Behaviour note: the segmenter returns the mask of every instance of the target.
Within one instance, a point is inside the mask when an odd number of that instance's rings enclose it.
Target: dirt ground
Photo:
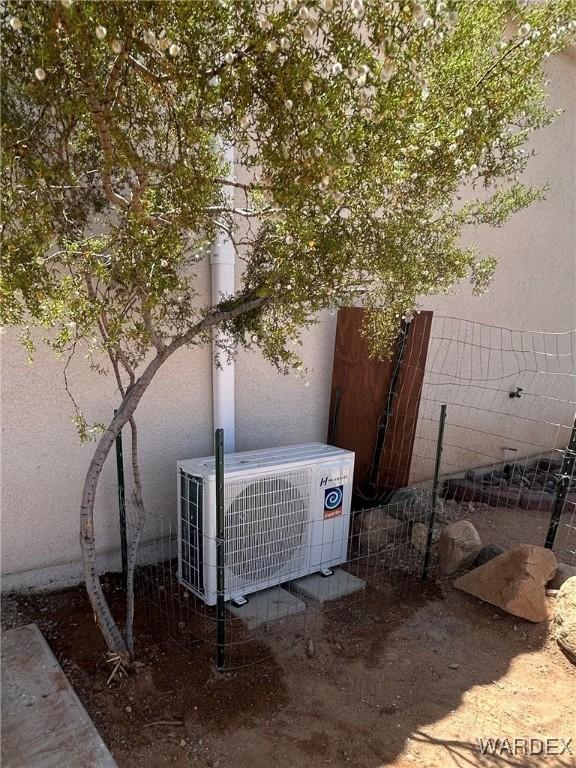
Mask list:
[[[269,661],[224,674],[214,671],[213,650],[204,643],[184,649],[166,637],[141,628],[139,651],[142,666],[118,687],[106,688],[109,670],[84,592],[80,588],[47,595],[9,596],[4,599],[3,626],[37,621],[121,768],[154,768],[161,766],[228,768],[317,768],[321,766],[371,768],[382,766],[440,768],[448,766],[572,766],[576,764],[576,669],[559,650],[545,623],[533,626],[446,586],[393,601],[384,589],[371,588],[352,604],[318,614],[314,623],[298,627],[291,618],[275,622],[266,641]],[[573,738],[572,756],[552,757],[484,757],[479,753],[478,738]]]

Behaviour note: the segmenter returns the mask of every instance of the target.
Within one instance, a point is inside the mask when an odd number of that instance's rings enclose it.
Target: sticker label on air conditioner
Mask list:
[[[342,515],[343,507],[343,486],[339,485],[331,488],[326,488],[324,491],[324,519],[326,519]]]

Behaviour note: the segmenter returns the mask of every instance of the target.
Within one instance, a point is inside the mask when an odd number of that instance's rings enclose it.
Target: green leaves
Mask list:
[[[257,347],[280,369],[295,365],[300,330],[322,310],[361,298],[371,310],[366,329],[376,351],[383,351],[395,335],[399,321],[422,294],[446,290],[468,274],[480,291],[486,288],[495,263],[458,244],[463,226],[498,225],[542,194],[517,182],[529,157],[521,150],[533,131],[554,119],[546,106],[540,62],[574,40],[574,0],[523,4],[505,0],[424,3],[327,0],[180,2],[7,2],[0,13],[5,52],[2,79],[3,158],[2,311],[4,323],[22,326],[27,339],[34,326],[51,327],[50,341],[59,354],[80,343],[92,356],[104,351],[129,377],[149,353],[178,338],[211,310],[202,276],[212,243],[222,231],[233,239],[243,270],[239,293],[222,304],[241,305],[246,296],[267,297],[264,305],[226,323],[233,343]],[[236,168],[225,166],[221,144],[235,145]],[[464,185],[466,204],[454,206],[455,196]]]

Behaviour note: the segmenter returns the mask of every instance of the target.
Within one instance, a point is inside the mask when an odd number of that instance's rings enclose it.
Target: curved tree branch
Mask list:
[[[151,360],[139,378],[128,388],[114,417],[100,439],[88,468],[83,489],[80,513],[80,544],[88,594],[109,650],[128,659],[130,655],[128,645],[113,617],[103,592],[96,566],[96,551],[93,514],[97,485],[106,459],[121,429],[132,417],[144,393],[159,369],[174,352],[192,341],[195,337],[219,324],[261,307],[268,301],[263,296],[247,299],[225,310],[217,308],[195,324],[185,333],[177,337],[168,345],[163,353],[156,356]]]

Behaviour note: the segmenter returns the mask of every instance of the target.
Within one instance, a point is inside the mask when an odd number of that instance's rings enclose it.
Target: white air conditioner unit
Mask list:
[[[354,461],[353,452],[318,443],[224,455],[225,568],[225,599],[239,599],[246,595],[345,562],[347,557]],[[216,482],[214,457],[178,461],[178,505],[179,523],[178,546],[178,577],[180,582],[209,605],[216,604]]]

